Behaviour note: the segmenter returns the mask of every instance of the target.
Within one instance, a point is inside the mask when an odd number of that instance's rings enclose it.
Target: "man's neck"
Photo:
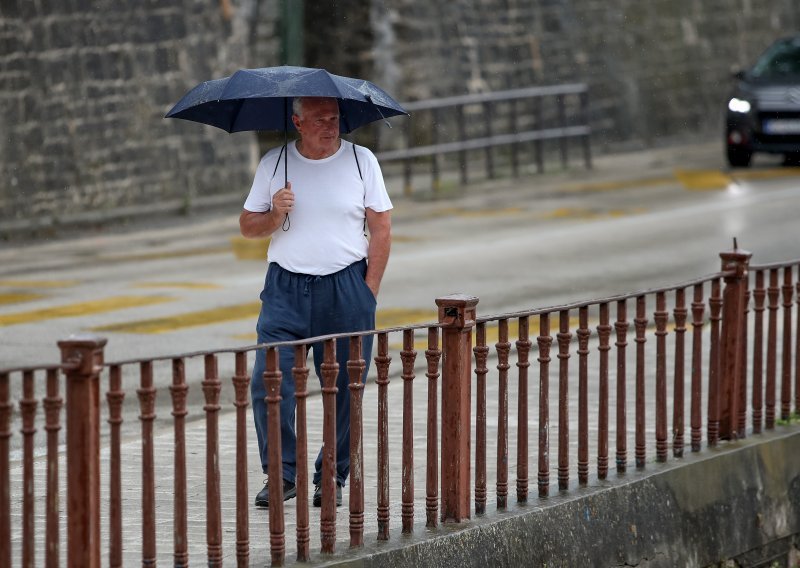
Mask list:
[[[295,146],[298,152],[305,158],[313,160],[319,160],[327,158],[335,154],[341,146],[341,139],[337,139],[335,145],[331,147],[309,148],[307,144],[304,144],[302,139],[299,139]]]

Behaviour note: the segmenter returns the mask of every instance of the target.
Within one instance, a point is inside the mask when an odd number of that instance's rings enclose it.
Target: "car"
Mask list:
[[[800,35],[778,39],[760,56],[751,68],[737,72],[734,76],[736,83],[727,104],[726,131],[726,147],[728,163],[733,167],[748,167],[755,153],[785,154],[787,161],[797,161],[800,156]]]

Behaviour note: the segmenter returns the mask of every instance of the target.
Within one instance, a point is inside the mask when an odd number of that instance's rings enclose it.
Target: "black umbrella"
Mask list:
[[[365,124],[388,117],[408,114],[392,97],[369,81],[333,75],[322,69],[287,66],[256,69],[242,69],[228,77],[204,82],[193,88],[167,113],[166,118],[179,118],[211,125],[230,132],[261,130],[287,131],[294,128],[291,119],[291,102],[294,97],[328,97],[338,99],[340,111],[340,131],[348,133]]]
[[[390,95],[369,81],[333,75],[322,69],[287,66],[253,69],[241,69],[229,77],[206,81],[193,88],[166,114],[165,118],[179,118],[215,126],[230,133],[242,131],[283,131],[286,135],[295,128],[291,118],[293,97],[328,97],[337,99],[340,112],[340,132],[347,133],[371,122],[393,116],[409,114]],[[285,184],[288,180],[287,160],[284,160]]]

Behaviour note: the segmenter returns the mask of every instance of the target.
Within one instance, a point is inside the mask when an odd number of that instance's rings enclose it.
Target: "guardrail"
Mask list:
[[[452,526],[475,515],[508,508],[510,476],[514,478],[516,501],[522,503],[593,484],[592,461],[596,479],[676,458],[731,440],[777,428],[800,409],[800,261],[749,266],[750,253],[735,248],[721,254],[722,271],[681,284],[566,305],[488,316],[476,314],[477,297],[453,296],[437,299],[438,321],[428,324],[215,351],[106,363],[103,359],[104,339],[81,337],[61,342],[62,364],[0,371],[0,566],[33,565],[39,557],[48,565],[98,566],[105,548],[110,566],[156,563],[158,546],[169,548],[175,565],[202,562],[218,566],[226,557],[244,567],[269,555],[273,565],[283,565],[289,550],[302,562],[313,559],[312,544],[325,559],[336,553],[337,544],[358,548],[368,539],[389,540],[395,523],[406,533],[438,534],[441,522]],[[279,424],[281,374],[277,365],[279,349],[295,353],[298,463],[306,463],[308,443],[324,439],[322,506],[318,513],[309,510],[308,468],[298,467],[296,508],[284,507],[281,483],[270,483],[269,519],[250,511],[248,416],[248,355],[265,349],[270,463],[279,467],[281,459]],[[336,350],[340,341],[347,341],[351,402],[351,473],[346,515],[338,515],[334,499]],[[156,429],[154,373],[171,373],[172,417]],[[187,407],[187,359],[203,358],[203,409]],[[306,356],[311,347],[324,349],[321,400],[308,396]],[[361,347],[364,336],[377,337],[376,380],[365,387],[360,381],[364,364]],[[233,357],[233,403],[230,413],[221,407],[223,386],[217,364],[220,357]],[[36,445],[37,383],[46,377],[44,399],[46,444]],[[140,429],[125,429],[122,407],[126,395],[134,390],[138,398]],[[529,466],[536,450],[536,498],[529,495]],[[534,341],[538,352],[538,381],[529,376]],[[424,362],[417,366],[417,335],[423,333]],[[390,464],[400,464],[400,483],[390,484]],[[101,380],[106,380],[107,410],[101,408]],[[23,433],[16,450],[10,451],[15,429]],[[400,368],[392,370],[392,350],[399,350]],[[123,478],[133,467],[142,474],[132,482]],[[416,495],[415,482],[425,479],[424,497]],[[168,522],[171,509],[172,531],[155,531]],[[487,365],[491,354],[497,358],[496,373]],[[62,416],[62,384],[66,394],[66,417]],[[67,467],[65,500],[60,474]],[[403,386],[390,389],[391,379],[398,376]],[[393,348],[390,338],[399,335],[403,343]],[[424,528],[414,520],[424,509]],[[12,390],[20,395],[18,407],[12,403]],[[632,323],[635,349],[628,349]],[[557,371],[550,352],[555,340]],[[375,488],[374,497],[366,497],[365,487]],[[362,435],[365,423],[375,438]],[[59,446],[66,426],[66,448]],[[223,483],[225,470],[235,481]],[[516,365],[516,386],[509,370]],[[350,533],[343,543],[336,533]],[[136,389],[124,384],[135,377]],[[428,381],[415,381],[421,371]],[[538,335],[530,329],[538,319]],[[423,436],[425,448],[414,446]],[[278,468],[269,477],[281,478]]]
[[[543,173],[545,165],[544,141],[557,141],[562,168],[568,167],[569,141],[575,138],[581,143],[585,168],[591,169],[590,128],[588,121],[588,87],[584,84],[566,84],[562,85],[534,87],[432,99],[404,103],[404,107],[412,114],[412,120],[403,123],[405,148],[377,152],[377,157],[382,162],[403,161],[404,193],[409,196],[414,191],[412,182],[414,163],[422,158],[429,158],[433,192],[441,188],[442,157],[456,153],[460,182],[465,185],[469,180],[469,166],[468,153],[483,149],[486,177],[492,179],[496,177],[495,147],[509,147],[508,158],[512,175],[518,176],[521,162],[520,151],[526,144],[533,143],[533,154],[529,161],[536,164],[537,173]]]

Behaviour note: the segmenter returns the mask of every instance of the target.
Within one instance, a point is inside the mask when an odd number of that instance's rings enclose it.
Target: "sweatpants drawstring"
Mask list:
[[[318,276],[307,275],[309,276],[305,276],[304,281],[303,295],[308,297],[310,293],[309,287],[309,283],[316,282],[322,279],[322,276],[316,275]]]

